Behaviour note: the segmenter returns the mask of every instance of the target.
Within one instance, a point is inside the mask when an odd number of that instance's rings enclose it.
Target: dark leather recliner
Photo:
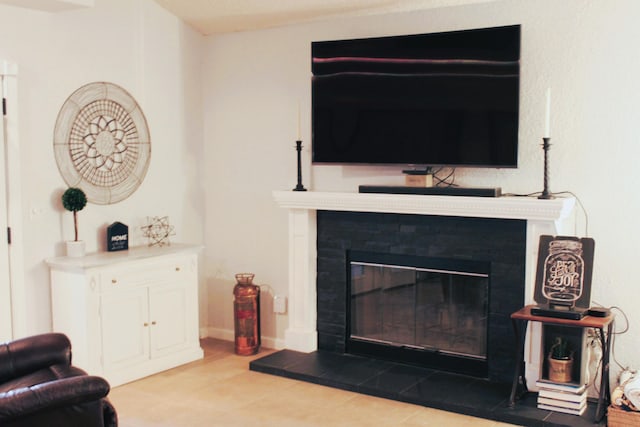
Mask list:
[[[103,378],[88,375],[82,370],[71,365],[71,343],[65,335],[57,333],[47,333],[0,344],[0,426],[7,427],[63,427],[112,427],[117,426],[117,416],[115,410],[106,397],[110,390],[110,386]]]

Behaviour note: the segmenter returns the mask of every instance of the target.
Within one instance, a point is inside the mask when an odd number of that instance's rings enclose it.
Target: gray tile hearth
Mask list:
[[[592,427],[605,426],[604,422],[597,424],[592,421],[595,410],[595,404],[590,403],[587,412],[581,417],[537,409],[536,404],[537,393],[528,393],[511,409],[507,405],[511,384],[500,384],[472,377],[391,362],[351,355],[320,351],[309,353],[303,353],[287,350],[283,350],[255,360],[250,363],[251,370],[333,387],[365,394],[486,419],[526,426],[545,427]]]

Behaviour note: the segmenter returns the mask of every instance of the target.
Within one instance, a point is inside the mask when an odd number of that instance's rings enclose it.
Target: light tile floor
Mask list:
[[[137,381],[113,388],[108,396],[119,414],[120,426],[129,427],[280,426],[284,427],[343,426],[385,426],[402,427],[441,426],[460,427],[471,426],[486,427],[511,426],[506,424],[341,390],[256,372],[249,371],[249,361],[270,354],[272,350],[262,349],[257,356],[235,356],[232,343],[208,338],[201,341],[206,358]]]

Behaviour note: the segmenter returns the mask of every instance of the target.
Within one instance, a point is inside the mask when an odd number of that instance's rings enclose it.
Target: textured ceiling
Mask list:
[[[204,35],[218,33],[261,29],[330,18],[334,17],[386,13],[487,2],[496,0],[154,0],[159,4]]]

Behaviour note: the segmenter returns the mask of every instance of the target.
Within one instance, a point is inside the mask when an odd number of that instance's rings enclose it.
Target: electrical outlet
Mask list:
[[[287,309],[287,297],[285,296],[279,295],[275,295],[273,299],[273,312],[277,314],[285,314]]]

